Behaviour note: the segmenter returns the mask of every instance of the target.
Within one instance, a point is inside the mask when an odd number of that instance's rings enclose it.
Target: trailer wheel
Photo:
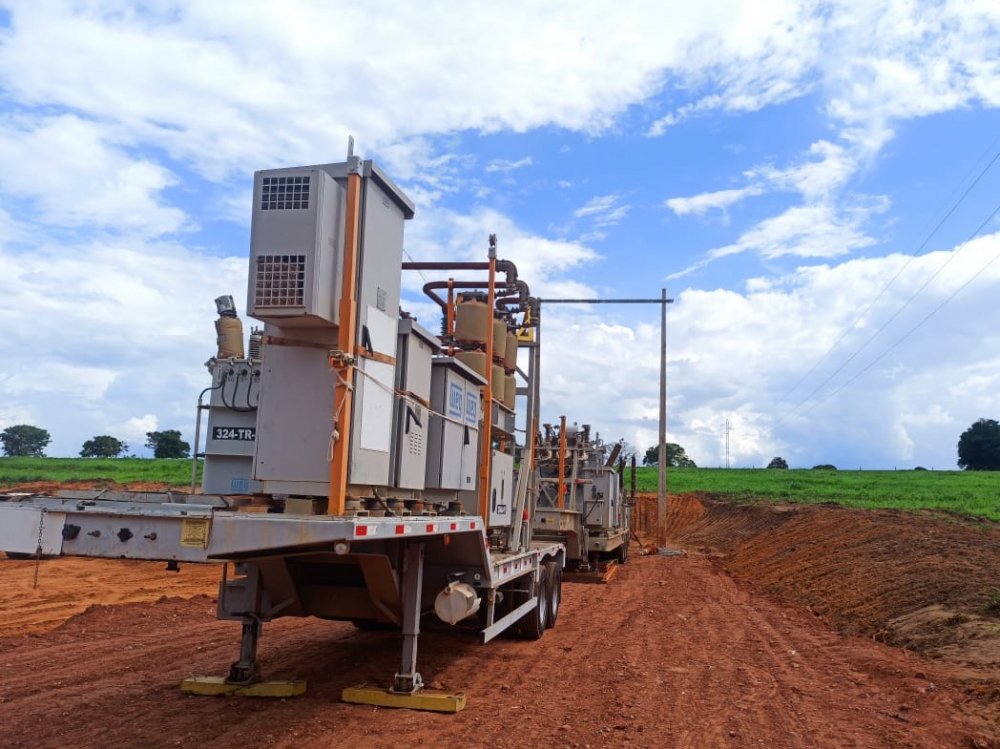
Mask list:
[[[629,540],[627,537],[624,542],[620,545],[616,553],[617,560],[620,564],[624,564],[627,562],[629,554]]]
[[[554,560],[550,560],[544,564],[548,574],[548,587],[547,591],[548,601],[548,628],[554,627],[556,623],[561,602],[561,593],[562,569],[558,562]]]
[[[539,568],[539,578],[537,588],[537,605],[533,611],[518,621],[517,626],[517,633],[522,639],[537,640],[543,636],[545,630],[549,624],[549,602],[548,569],[544,565]]]

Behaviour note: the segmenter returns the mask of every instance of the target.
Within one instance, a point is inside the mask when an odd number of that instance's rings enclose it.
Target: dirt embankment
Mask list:
[[[688,496],[672,499],[671,545],[686,549],[683,556],[634,557],[606,586],[566,584],[558,625],[536,643],[502,639],[481,647],[471,636],[429,630],[420,637],[420,671],[447,690],[467,692],[470,706],[456,716],[373,709],[338,702],[341,689],[364,682],[385,684],[398,668],[399,635],[359,632],[347,623],[286,619],[266,625],[261,650],[262,667],[269,678],[305,678],[310,690],[300,699],[269,701],[183,697],[177,683],[192,673],[222,674],[237,654],[239,625],[215,620],[213,600],[218,571],[184,565],[178,577],[158,565],[80,560],[42,561],[38,589],[31,589],[34,562],[0,561],[0,749],[212,746],[217,749],[423,746],[520,748],[659,747],[695,748],[918,747],[924,749],[1000,747],[996,703],[971,695],[965,664],[922,656],[881,642],[896,611],[938,605],[956,613],[981,606],[982,591],[964,578],[993,574],[997,553],[995,530],[891,514],[856,513],[830,508],[736,507]],[[136,589],[158,596],[172,583],[174,598],[131,598]],[[44,604],[64,599],[87,609],[65,608],[58,614]],[[959,547],[975,572],[952,565]],[[919,561],[936,548],[931,564]]]

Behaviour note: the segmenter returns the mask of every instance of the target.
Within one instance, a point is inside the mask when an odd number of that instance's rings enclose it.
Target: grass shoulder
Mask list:
[[[749,469],[671,468],[667,472],[668,492],[681,493],[700,491],[726,496],[735,501],[746,501],[759,498],[800,503],[817,503],[832,502],[843,506],[868,509],[935,510],[1000,521],[1000,472],[942,471],[858,471],[795,469],[787,470]],[[658,480],[656,467],[643,467],[636,470],[637,490],[656,493]]]
[[[122,484],[131,482],[162,483],[174,486],[189,486],[191,478],[191,461],[187,459],[99,458],[36,458],[4,457],[0,460],[0,489],[17,484],[41,482],[108,481]]]

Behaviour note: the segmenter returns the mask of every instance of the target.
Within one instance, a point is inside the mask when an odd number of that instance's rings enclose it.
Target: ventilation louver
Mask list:
[[[288,177],[266,177],[262,178],[261,210],[308,209],[310,176],[290,176]]]
[[[304,299],[306,267],[306,255],[260,255],[256,258],[255,279],[255,299],[254,303],[256,307],[299,307],[304,305]]]

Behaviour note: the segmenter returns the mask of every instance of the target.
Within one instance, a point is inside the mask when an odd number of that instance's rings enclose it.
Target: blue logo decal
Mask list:
[[[449,396],[449,406],[448,415],[454,418],[461,419],[463,412],[463,407],[464,389],[461,384],[451,382]]]

